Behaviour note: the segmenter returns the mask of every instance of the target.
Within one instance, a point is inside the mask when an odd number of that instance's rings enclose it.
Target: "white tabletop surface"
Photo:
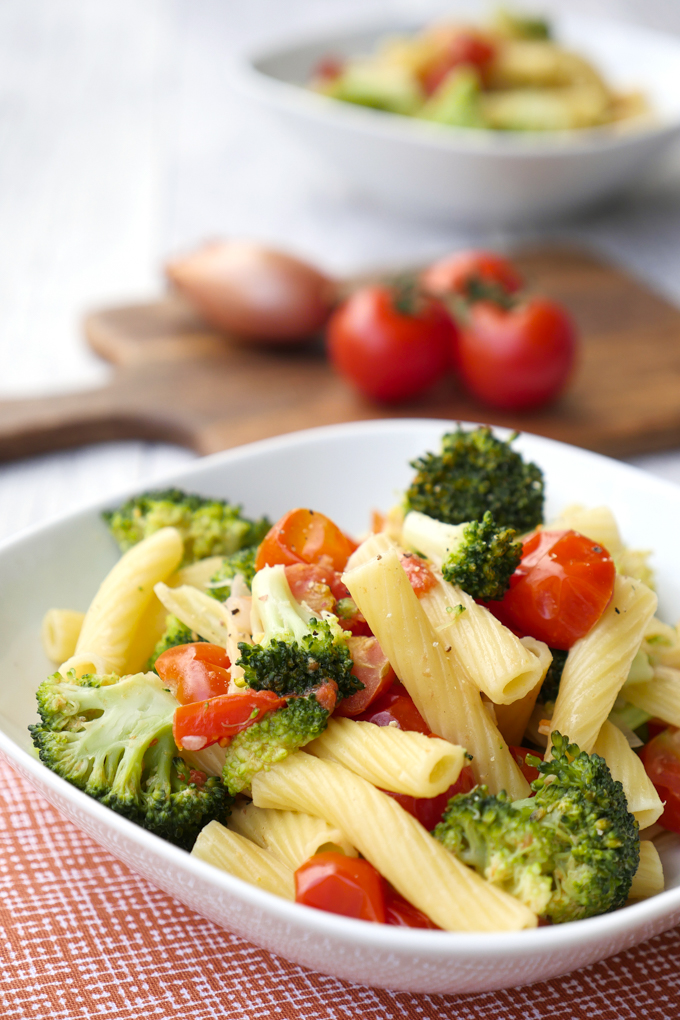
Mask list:
[[[359,201],[336,184],[317,180],[297,147],[244,109],[230,82],[229,63],[233,52],[285,34],[346,22],[395,8],[427,14],[453,6],[425,1],[394,4],[382,0],[97,0],[2,0],[0,18],[0,398],[93,386],[105,379],[109,369],[84,347],[78,323],[84,310],[97,304],[155,295],[161,286],[159,267],[166,256],[212,236],[249,235],[286,247],[341,273],[373,265],[416,261],[468,243],[505,244],[528,237],[521,232],[480,235],[443,224],[402,219]],[[0,537],[143,479],[157,477],[194,457],[187,450],[155,444],[125,441],[40,457],[0,467]],[[680,152],[675,152],[644,181],[634,198],[548,232],[551,237],[586,243],[631,269],[680,304]],[[542,10],[569,9],[610,14],[680,34],[679,0],[544,0]],[[680,450],[636,459],[642,467],[680,483]]]

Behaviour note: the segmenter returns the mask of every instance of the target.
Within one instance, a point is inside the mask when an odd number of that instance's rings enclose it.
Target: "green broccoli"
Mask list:
[[[540,690],[540,699],[544,704],[555,703],[559,690],[562,675],[567,658],[568,650],[554,649],[550,649],[552,656],[552,661],[547,671]]]
[[[169,614],[166,617],[166,629],[157,643],[153,652],[147,663],[146,670],[155,672],[155,664],[158,657],[170,648],[189,643],[204,642],[204,638],[184,624],[175,615]]]
[[[270,522],[265,518],[253,521],[242,516],[240,506],[223,501],[186,493],[178,489],[151,491],[133,498],[116,510],[104,512],[102,516],[123,552],[161,528],[168,526],[177,527],[184,541],[184,564],[215,555],[228,555],[244,547],[259,544],[270,527]]]
[[[238,573],[242,576],[246,584],[250,587],[255,573],[255,562],[258,546],[254,545],[239,550],[224,558],[223,562],[212,576],[207,588],[207,593],[220,601],[225,601],[231,593],[231,582]]]
[[[418,511],[437,520],[452,524],[458,524],[482,520],[486,511],[491,511],[497,527],[511,527],[521,534],[535,528],[543,519],[544,487],[542,472],[536,464],[526,462],[509,446],[516,435],[506,442],[496,438],[489,427],[479,427],[469,432],[462,429],[443,435],[441,454],[427,453],[411,463],[417,472],[406,494],[406,509]]]
[[[445,579],[460,587],[472,597],[485,600],[501,600],[509,586],[510,578],[518,566],[522,553],[522,544],[515,540],[516,532],[511,528],[497,527],[490,511],[486,511],[481,521],[474,521],[464,524],[452,525],[434,519],[417,511],[411,511],[405,518],[402,531],[402,540],[409,547],[430,559],[441,570]]]
[[[191,848],[201,828],[213,819],[226,820],[232,802],[221,780],[192,771],[180,756],[172,734],[173,716],[177,703],[154,674],[138,674],[120,679],[115,676],[85,676],[77,680],[72,670],[65,679],[57,672],[43,682],[37,691],[38,709],[42,723],[28,727],[41,759],[46,766],[97,800],[141,826],[185,849]]]
[[[522,901],[537,914],[559,923],[609,912],[624,904],[640,860],[638,823],[629,811],[621,782],[614,781],[603,758],[587,754],[558,733],[553,733],[553,760],[526,759],[538,767],[540,775],[531,785],[537,796],[512,803],[505,792],[492,796],[484,785],[451,798],[443,818],[434,831],[435,838],[478,873]]]

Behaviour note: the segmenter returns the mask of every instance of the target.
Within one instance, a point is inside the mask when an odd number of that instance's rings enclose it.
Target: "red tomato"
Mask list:
[[[308,509],[298,508],[288,512],[270,529],[258,549],[255,564],[255,570],[279,564],[290,565],[302,563],[327,565],[340,572],[345,568],[347,560],[356,547],[355,543],[346,535],[325,515]]]
[[[359,289],[332,314],[327,327],[327,337],[329,357],[336,370],[365,395],[377,401],[394,402],[415,396],[426,390],[445,374],[449,366],[457,329],[443,305],[429,296],[419,295],[401,307],[398,289],[382,286],[371,286]]]
[[[295,871],[296,902],[333,913],[379,923],[385,923],[385,907],[381,875],[368,861],[349,857],[337,852],[323,852],[315,855]]]
[[[205,642],[200,642],[175,646],[167,650],[158,657],[155,664],[157,673],[182,705],[204,700],[228,693],[230,678],[230,662],[223,647]]]
[[[418,597],[422,596],[432,589],[437,583],[436,579],[428,565],[424,560],[412,553],[407,552],[400,555],[400,562],[406,573],[411,586]]]
[[[340,701],[335,712],[336,716],[351,717],[359,715],[385,691],[392,685],[395,679],[395,673],[377,640],[374,636],[352,636],[347,639],[349,648],[354,664],[352,672],[364,685],[363,689]]]
[[[441,820],[450,799],[458,793],[466,793],[473,789],[476,783],[471,767],[467,765],[462,769],[457,781],[443,793],[433,798],[417,798],[407,795],[387,791],[383,791],[396,800],[400,805],[429,831],[432,831]]]
[[[233,736],[261,719],[266,713],[285,706],[286,700],[269,691],[250,691],[243,694],[224,695],[207,700],[179,706],[175,711],[173,723],[173,736],[179,749],[198,750],[220,741],[227,741]]]
[[[680,730],[675,727],[668,727],[643,747],[639,753],[648,775],[665,805],[664,812],[658,823],[665,828],[680,834]]]
[[[334,612],[336,601],[328,582],[330,570],[317,564],[299,563],[285,567],[285,575],[294,598],[299,602],[304,602],[315,613],[320,615],[323,611]]]
[[[594,626],[611,600],[615,578],[615,566],[607,550],[574,531],[538,531],[524,543],[522,559],[510,582],[510,588],[499,604],[499,616],[521,632],[543,641],[552,648],[568,649]]]
[[[435,296],[442,298],[452,294],[467,298],[484,286],[508,294],[513,294],[522,288],[523,280],[510,261],[497,253],[473,250],[456,253],[439,260],[421,274],[420,281],[425,290]]]
[[[357,717],[361,720],[371,722],[380,726],[385,726],[396,723],[400,729],[417,731],[429,735],[431,731],[418,711],[411,697],[405,687],[398,680],[393,683],[391,687],[371,704],[370,709]]]
[[[425,73],[423,77],[423,85],[425,92],[429,95],[436,90],[443,80],[453,68],[462,65],[472,65],[478,69],[483,79],[496,53],[496,48],[491,40],[481,34],[468,31],[459,31],[452,37],[445,53]]]
[[[541,298],[533,298],[509,309],[491,301],[480,301],[470,305],[455,348],[455,360],[465,385],[475,396],[494,407],[516,411],[536,408],[556,398],[569,380],[576,356],[576,329],[566,311],[555,303]]]
[[[530,783],[537,779],[540,774],[538,768],[526,762],[526,756],[529,755],[541,758],[539,753],[524,747],[510,746],[509,750],[520,768],[526,780]]]
[[[345,63],[341,58],[330,55],[326,55],[315,66],[313,72],[313,77],[316,78],[330,81],[340,76],[343,72]]]
[[[388,925],[441,930],[427,915],[414,906],[399,893],[387,882],[383,879],[383,887],[385,906],[385,921]]]

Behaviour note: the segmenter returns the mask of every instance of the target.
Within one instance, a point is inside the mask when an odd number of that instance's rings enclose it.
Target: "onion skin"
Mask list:
[[[287,254],[248,241],[233,240],[209,242],[189,254],[167,262],[165,269],[169,281],[211,326],[250,340],[289,343],[305,341],[325,324],[336,298],[334,283],[313,267]]]

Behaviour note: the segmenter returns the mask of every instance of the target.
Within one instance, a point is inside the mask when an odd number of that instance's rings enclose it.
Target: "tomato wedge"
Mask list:
[[[540,774],[538,768],[526,762],[526,756],[529,755],[541,758],[540,754],[525,747],[509,746],[509,750],[523,774],[526,780],[530,783],[537,779]]]
[[[330,851],[316,854],[295,871],[296,902],[332,913],[378,923],[385,923],[385,908],[382,879],[378,871],[366,860],[348,857],[341,853]]]
[[[197,642],[172,647],[160,655],[156,661],[155,667],[158,674],[182,705],[205,700],[227,693],[230,681],[230,662],[223,647],[205,642]]]
[[[410,584],[417,596],[420,597],[432,589],[437,584],[436,579],[425,560],[412,553],[407,552],[402,554],[400,558],[400,562],[406,573]]]
[[[450,798],[460,793],[466,793],[473,789],[476,783],[471,767],[467,764],[462,770],[456,782],[443,793],[433,798],[420,798],[388,791],[383,791],[396,800],[400,805],[429,831],[432,831],[441,820]]]
[[[385,691],[393,684],[396,676],[385,654],[374,636],[352,636],[347,639],[349,649],[354,663],[352,672],[364,685],[363,689],[340,701],[334,715],[350,717],[359,715]]]
[[[429,735],[431,731],[420,714],[407,690],[397,679],[389,689],[382,694],[373,702],[368,710],[356,717],[362,721],[368,721],[380,726],[396,725],[401,729],[414,731]]]
[[[386,925],[441,930],[426,914],[417,908],[407,900],[389,883],[383,879],[383,886],[385,906],[385,921]]]
[[[233,736],[257,722],[267,713],[286,705],[286,699],[280,698],[271,691],[249,691],[243,694],[224,695],[207,700],[179,706],[175,711],[173,723],[173,736],[179,749],[198,750],[220,741],[228,741]]]
[[[340,572],[344,569],[349,557],[356,547],[355,543],[346,535],[325,515],[308,509],[297,508],[288,512],[272,527],[263,540],[258,550],[255,563],[255,570],[279,564],[290,565],[302,563],[327,565]]]
[[[568,649],[594,626],[611,600],[615,578],[615,566],[607,550],[579,533],[569,531],[538,531],[524,543],[522,559],[510,582],[510,589],[498,604],[496,615],[513,628],[547,643],[551,648]]]
[[[656,736],[640,750],[640,757],[651,780],[665,805],[664,812],[659,819],[659,824],[672,831],[680,833],[680,728],[669,727]]]

